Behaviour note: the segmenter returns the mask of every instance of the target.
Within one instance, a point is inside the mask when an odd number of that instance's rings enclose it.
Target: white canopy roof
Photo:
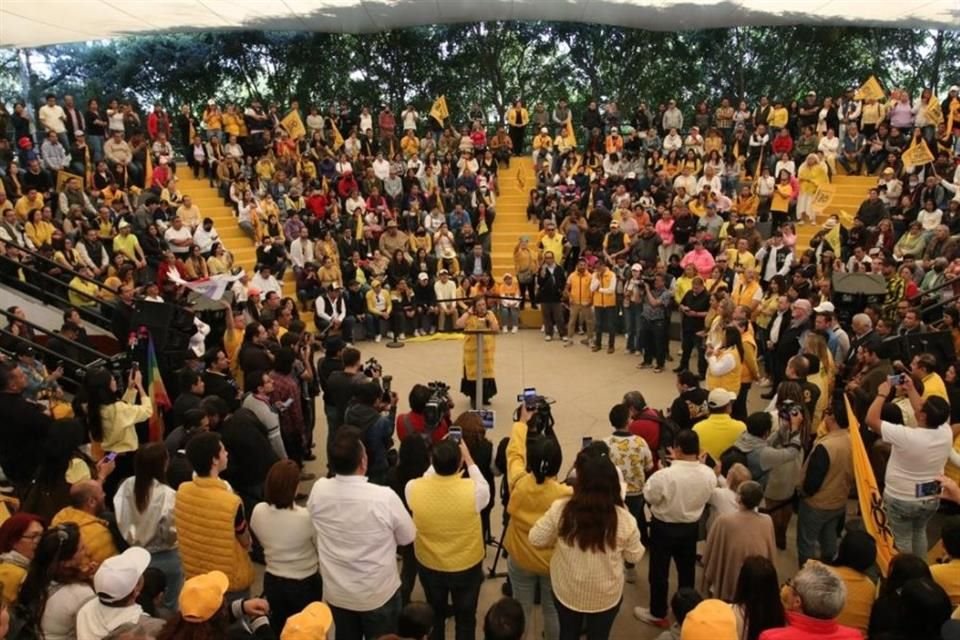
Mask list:
[[[133,34],[234,29],[251,29],[362,33],[436,23],[474,22],[484,20],[541,20],[591,22],[655,30],[684,30],[741,25],[844,24],[898,28],[960,28],[960,5],[954,0],[723,0],[165,0],[161,2],[110,0],[0,0],[0,47],[29,47],[101,39]]]

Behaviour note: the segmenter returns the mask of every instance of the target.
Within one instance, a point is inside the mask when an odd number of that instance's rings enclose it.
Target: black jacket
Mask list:
[[[208,370],[203,373],[203,379],[205,387],[205,396],[209,396],[213,395],[222,398],[227,404],[231,412],[235,411],[240,405],[240,401],[238,397],[238,387],[236,381],[228,374],[222,374]]]
[[[563,292],[566,285],[566,275],[562,267],[556,263],[552,275],[545,266],[541,267],[537,275],[537,280],[538,298],[541,303],[557,303],[561,302]]]
[[[228,468],[220,475],[235,488],[257,487],[262,485],[270,468],[278,459],[267,437],[266,428],[249,409],[241,408],[225,421],[220,430],[223,443],[229,454]]]
[[[4,418],[0,423],[0,465],[8,479],[16,485],[24,486],[31,481],[37,471],[49,432],[53,425],[53,420],[37,405],[24,400],[21,396],[9,393],[0,393],[0,414]]]

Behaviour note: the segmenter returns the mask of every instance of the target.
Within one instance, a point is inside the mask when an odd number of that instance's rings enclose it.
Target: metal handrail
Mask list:
[[[72,360],[58,353],[51,350],[45,346],[30,341],[25,338],[13,334],[6,329],[0,328],[0,335],[9,336],[17,343],[24,343],[29,345],[33,349],[42,353],[50,359],[63,362],[65,366],[64,371],[63,379],[72,383],[78,387],[82,382],[82,375],[76,375],[80,372],[84,372],[97,367],[106,366],[110,359],[102,355],[97,359],[86,364]],[[11,352],[10,356],[16,355]]]
[[[929,295],[946,287],[951,286],[960,281],[960,275],[952,278],[949,278],[935,287],[928,289],[918,289],[917,293],[907,299],[912,302],[921,298],[924,296]]]
[[[117,306],[115,302],[98,298],[78,289],[71,289],[68,282],[64,282],[56,277],[25,264],[12,260],[5,256],[0,255],[0,260],[15,264],[26,272],[46,281],[50,281],[58,287],[66,287],[71,291],[84,298],[109,307]],[[42,299],[46,298],[55,300],[70,308],[75,306],[66,298],[57,294],[54,289],[48,290],[28,280],[19,282],[37,292],[35,296]],[[105,328],[110,327],[110,320],[101,314],[86,307],[79,307],[78,311],[83,315],[91,317],[100,325]],[[110,287],[101,287],[110,291]]]
[[[99,280],[81,274],[76,271],[57,262],[51,258],[35,251],[24,247],[18,247],[19,251],[27,254],[35,258],[55,266],[71,276],[76,277],[91,283],[96,284],[99,288],[107,290],[115,295],[119,295],[119,290],[107,286]]]
[[[11,325],[13,321],[23,323],[35,331],[43,334],[49,337],[55,336],[61,339],[66,340],[59,334],[49,329],[28,320],[21,319],[5,309],[0,309],[0,315],[6,318]],[[68,342],[86,353],[93,355],[94,359],[102,359],[106,360],[110,357],[88,346],[73,340],[68,340]],[[0,331],[15,337],[19,337],[3,327]]]

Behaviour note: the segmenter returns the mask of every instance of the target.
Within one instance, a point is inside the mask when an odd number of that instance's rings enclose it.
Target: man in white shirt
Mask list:
[[[668,627],[667,610],[669,569],[671,560],[677,565],[678,588],[695,588],[696,547],[699,529],[699,520],[717,482],[715,472],[700,461],[700,439],[693,430],[683,430],[676,435],[676,446],[672,449],[673,460],[669,467],[654,473],[647,481],[643,490],[644,497],[651,510],[649,579],[650,585],[650,608],[635,607],[634,616],[641,621],[664,628]]]
[[[212,247],[214,243],[220,242],[220,238],[218,233],[214,226],[214,221],[210,218],[204,218],[201,226],[197,227],[193,234],[193,242],[200,248],[201,252],[205,257],[209,257]]]
[[[396,559],[397,547],[411,544],[417,535],[414,523],[397,494],[389,488],[367,483],[367,456],[360,432],[353,428],[343,427],[338,429],[329,446],[328,457],[334,477],[317,480],[306,503],[316,529],[320,569],[324,587],[324,600],[332,610],[338,638],[357,640],[361,638],[378,638],[389,633],[395,633],[401,608],[400,579]]]
[[[457,317],[456,302],[452,301],[456,296],[456,284],[449,278],[449,272],[445,269],[441,269],[438,273],[438,278],[434,283],[434,290],[438,304],[438,310],[437,327],[439,331],[453,331]],[[448,318],[449,320],[449,328],[446,328]]]
[[[339,332],[343,340],[348,344],[353,342],[353,330],[355,323],[355,318],[347,313],[346,302],[344,298],[341,283],[336,282],[330,284],[327,292],[316,299],[315,306],[315,323],[318,333],[323,334]]]
[[[66,149],[69,145],[66,126],[66,115],[62,107],[57,104],[57,97],[53,94],[46,95],[46,104],[40,107],[38,111],[38,119],[45,132],[52,132],[56,133],[61,145]]]
[[[279,295],[282,295],[282,289],[275,276],[272,275],[272,271],[269,266],[263,265],[254,275],[250,280],[250,287],[258,289],[261,293],[261,299],[265,299],[268,293],[275,292]]]
[[[180,217],[176,216],[173,220],[171,226],[167,228],[164,234],[164,238],[170,247],[170,249],[177,257],[184,258],[189,254],[193,241],[193,235],[189,227],[185,225]]]
[[[898,387],[906,393],[917,419],[918,428],[911,428],[881,420],[881,412],[892,388],[888,380],[881,383],[867,413],[866,424],[892,446],[890,458],[886,469],[883,505],[896,546],[899,550],[924,557],[928,551],[926,528],[928,522],[939,507],[940,484],[938,480],[951,453],[953,437],[950,425],[950,406],[946,400],[936,395],[922,399],[909,375],[899,375]]]
[[[295,273],[299,274],[304,268],[306,263],[315,261],[314,243],[309,237],[309,230],[305,227],[300,229],[299,236],[291,242],[289,254],[293,267]]]
[[[180,206],[176,212],[176,216],[180,217],[184,224],[189,227],[191,231],[197,230],[201,222],[201,215],[200,208],[194,204],[190,196],[185,195]]]

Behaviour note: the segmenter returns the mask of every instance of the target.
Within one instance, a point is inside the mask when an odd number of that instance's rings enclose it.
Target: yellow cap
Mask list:
[[[229,580],[223,572],[213,571],[187,580],[183,586],[179,598],[180,613],[187,622],[204,622],[210,619],[219,611],[223,604],[223,598],[229,587]]]
[[[323,640],[332,626],[333,619],[331,609],[324,602],[312,602],[303,611],[288,618],[280,636],[280,640]]]

